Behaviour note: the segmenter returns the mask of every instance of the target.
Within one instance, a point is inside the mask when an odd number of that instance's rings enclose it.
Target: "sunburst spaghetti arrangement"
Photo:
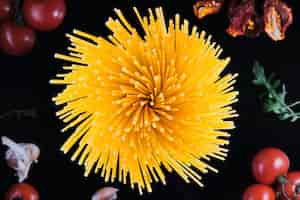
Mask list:
[[[205,37],[204,31],[199,34],[195,26],[189,34],[189,23],[185,19],[181,25],[179,14],[166,25],[161,7],[154,10],[149,9],[149,17],[142,17],[134,7],[136,16],[144,31],[144,37],[140,36],[136,29],[128,23],[120,10],[115,10],[118,19],[109,18],[106,24],[113,34],[106,39],[76,30],[73,35],[67,35],[72,44],[69,48],[69,55],[56,54],[55,57],[74,64],[62,67],[69,73],[59,75],[50,83],[66,85],[65,89],[53,99],[57,105],[65,105],[57,114],[67,125],[63,131],[76,127],[75,131],[61,148],[66,154],[78,141],[79,145],[71,160],[79,159],[79,164],[85,166],[85,176],[89,175],[92,170],[96,173],[100,172],[105,181],[114,181],[117,177],[120,182],[129,182],[133,188],[137,186],[141,194],[144,188],[151,193],[151,182],[166,182],[163,168],[170,172],[174,171],[178,174],[187,182],[193,181],[202,187],[200,172],[217,171],[207,163],[211,157],[224,160],[227,150],[222,146],[228,144],[229,134],[225,131],[234,128],[234,123],[229,119],[237,116],[236,111],[229,105],[237,101],[237,92],[232,89],[237,75],[228,74],[222,78],[220,74],[231,59],[218,59],[222,51],[220,47],[211,42],[211,36]]]

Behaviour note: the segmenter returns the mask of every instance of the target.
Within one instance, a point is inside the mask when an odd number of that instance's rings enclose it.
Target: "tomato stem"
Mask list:
[[[283,197],[287,200],[291,200],[285,190],[285,188],[284,184],[281,184],[282,192]]]
[[[283,185],[287,183],[288,183],[288,181],[285,176],[278,176],[277,178],[277,182],[282,185]]]
[[[278,184],[280,184],[281,190],[281,192],[279,192],[279,196],[283,195],[281,196],[283,196],[285,200],[291,200],[285,190],[285,184],[289,183],[288,182],[287,178],[285,177],[287,176],[281,175],[283,176],[278,176],[277,179]]]
[[[296,186],[295,190],[293,194],[293,198],[290,198],[288,194],[287,194],[285,189],[285,185],[289,183],[288,178],[287,180],[286,176],[278,176],[277,178],[277,182],[280,184],[281,190],[278,194],[278,197],[282,196],[286,200],[291,200],[295,199],[299,194],[300,196],[300,184]]]

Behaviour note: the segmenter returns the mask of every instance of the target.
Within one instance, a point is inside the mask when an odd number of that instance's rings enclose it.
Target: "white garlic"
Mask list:
[[[92,196],[92,200],[116,200],[117,198],[117,193],[119,190],[115,188],[111,187],[105,187],[100,189]]]
[[[7,163],[8,166],[15,170],[18,177],[18,182],[23,182],[27,177],[28,179],[28,174],[32,163],[34,162],[37,163],[39,155],[40,155],[40,150],[38,146],[34,144],[26,143],[17,143],[5,136],[3,136],[2,138],[1,136],[2,144],[8,147],[8,149],[5,154],[5,159]]]

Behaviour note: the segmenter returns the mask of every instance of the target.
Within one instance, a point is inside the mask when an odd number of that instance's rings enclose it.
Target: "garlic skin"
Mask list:
[[[117,198],[117,193],[119,190],[115,188],[111,187],[106,187],[102,188],[97,191],[96,192],[92,197],[91,200],[116,200]]]
[[[28,179],[28,174],[32,163],[34,162],[37,163],[40,154],[40,150],[38,146],[34,144],[28,143],[17,143],[5,136],[3,136],[2,138],[1,136],[2,145],[4,145],[8,147],[8,149],[5,154],[5,159],[7,163],[8,166],[16,171],[16,175],[18,176],[18,180],[19,182],[23,182],[27,177]]]

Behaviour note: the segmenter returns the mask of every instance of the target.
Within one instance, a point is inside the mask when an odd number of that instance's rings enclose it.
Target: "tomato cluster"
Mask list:
[[[243,200],[300,200],[300,171],[288,172],[290,163],[288,156],[284,152],[279,149],[275,148],[265,148],[257,153],[254,158],[252,162],[252,173],[257,183],[252,185],[247,188],[243,195]]]
[[[62,22],[64,18],[66,13],[66,9],[65,0],[0,0],[0,49],[4,52],[8,54],[17,56],[24,55],[30,52],[34,46],[36,41],[36,37],[35,30],[40,31],[51,31],[57,28]]]

